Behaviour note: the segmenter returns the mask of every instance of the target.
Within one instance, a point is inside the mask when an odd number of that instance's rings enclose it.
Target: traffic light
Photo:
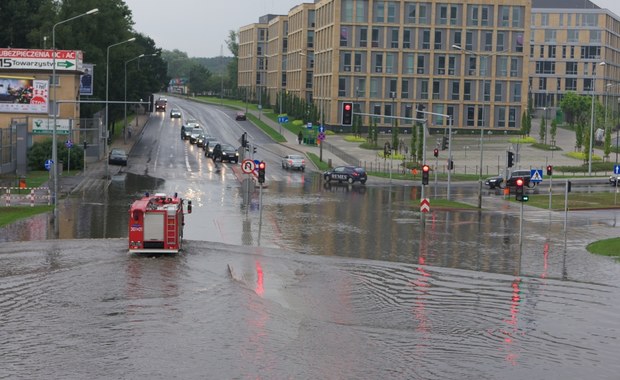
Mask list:
[[[83,148],[85,151],[88,147],[88,143],[89,142],[85,141],[83,143]]]
[[[515,198],[517,201],[526,202],[529,200],[529,196],[528,196],[524,194],[524,182],[525,182],[523,178],[518,178],[516,181],[516,188],[515,193],[516,197]]]
[[[434,157],[438,157],[439,153],[439,151],[436,147],[433,152]]]
[[[448,136],[443,136],[442,139],[442,150],[444,150],[448,149],[449,145],[449,140]]]
[[[266,165],[264,161],[261,161],[258,166],[258,182],[262,184],[263,183],[265,182],[265,171]]]
[[[424,115],[423,111],[425,110],[425,106],[422,104],[418,104],[417,108],[416,117],[417,121],[420,122],[424,120]]]
[[[509,151],[507,153],[507,167],[510,168],[514,166],[514,153]]]
[[[572,184],[571,180],[566,182],[567,192],[571,192]]]
[[[428,185],[429,181],[429,174],[430,168],[429,166],[425,164],[422,168],[422,184],[424,185]]]
[[[248,144],[247,137],[247,132],[244,132],[241,137],[241,144],[243,148],[246,148]]]
[[[547,174],[548,176],[552,176],[553,172],[553,167],[552,165],[548,165],[547,168]]]
[[[257,152],[257,147],[255,146],[253,146],[253,154],[256,154]]]
[[[453,160],[449,160],[448,163],[448,170],[453,170],[454,168],[454,164]]]
[[[344,126],[350,126],[352,125],[353,107],[353,103],[349,102],[343,102],[342,105],[342,117],[341,124]]]

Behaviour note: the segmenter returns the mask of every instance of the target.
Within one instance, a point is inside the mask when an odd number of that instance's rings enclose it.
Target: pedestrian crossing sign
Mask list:
[[[530,176],[531,174],[530,182],[538,183],[542,182],[543,178],[542,169],[531,169],[531,171]]]

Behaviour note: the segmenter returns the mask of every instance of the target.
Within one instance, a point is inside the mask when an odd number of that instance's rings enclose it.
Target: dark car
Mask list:
[[[502,186],[504,179],[502,175],[500,175],[496,176],[490,177],[485,180],[484,184],[490,188],[488,189],[502,188]]]
[[[235,120],[241,121],[245,121],[246,119],[246,114],[244,112],[240,111],[236,114]]]
[[[166,102],[162,100],[157,100],[155,103],[155,107],[156,111],[161,111],[165,112],[166,110]]]
[[[194,125],[190,131],[189,136],[189,140],[190,144],[196,144],[198,139],[200,135],[204,136],[204,130],[198,125]]]
[[[185,140],[189,139],[192,131],[195,126],[199,126],[199,123],[194,119],[189,119],[181,128],[181,137],[184,141]]]
[[[531,173],[530,170],[514,170],[510,175],[510,176],[506,181],[504,187],[516,187],[516,183],[517,179],[522,178],[524,181],[524,186],[529,188],[536,186],[536,183],[530,181],[531,177]]]
[[[110,151],[108,161],[109,164],[126,166],[127,164],[128,157],[126,152],[122,149],[116,148],[114,148]]]
[[[367,180],[367,175],[364,169],[360,167],[352,166],[338,166],[327,171],[323,173],[323,177],[326,182],[335,181],[341,182],[345,181],[351,184],[355,182],[359,182],[365,184]]]
[[[227,161],[231,163],[238,163],[239,159],[239,154],[237,148],[229,144],[221,144],[221,154],[220,159],[222,162]]]
[[[204,136],[202,147],[205,152],[205,156],[207,156],[208,147],[211,146],[211,148],[212,148],[214,144],[211,142],[215,141],[219,141],[219,139],[213,136],[209,135],[205,135],[205,138]]]
[[[214,147],[218,144],[223,144],[219,141],[215,140],[209,140],[205,150],[205,156],[211,158],[213,157],[213,153]]]

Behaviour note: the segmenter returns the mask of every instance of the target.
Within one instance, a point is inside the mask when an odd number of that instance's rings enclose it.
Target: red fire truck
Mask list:
[[[182,243],[184,220],[184,200],[175,193],[172,197],[162,193],[157,193],[153,195],[147,194],[133,203],[129,211],[129,253],[178,253],[182,248]],[[191,213],[192,208],[191,201],[187,201],[187,213]]]

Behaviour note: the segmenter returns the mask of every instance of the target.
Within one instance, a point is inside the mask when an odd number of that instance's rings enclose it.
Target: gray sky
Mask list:
[[[301,1],[297,0],[124,0],[132,12],[135,25],[135,30],[152,38],[158,47],[168,50],[178,49],[185,52],[191,57],[203,57],[232,56],[225,43],[231,29],[237,31],[240,27],[257,22],[259,17],[266,14],[287,14],[291,8],[304,2],[313,4],[314,0]],[[620,0],[593,0],[599,7],[608,9],[620,17]]]

